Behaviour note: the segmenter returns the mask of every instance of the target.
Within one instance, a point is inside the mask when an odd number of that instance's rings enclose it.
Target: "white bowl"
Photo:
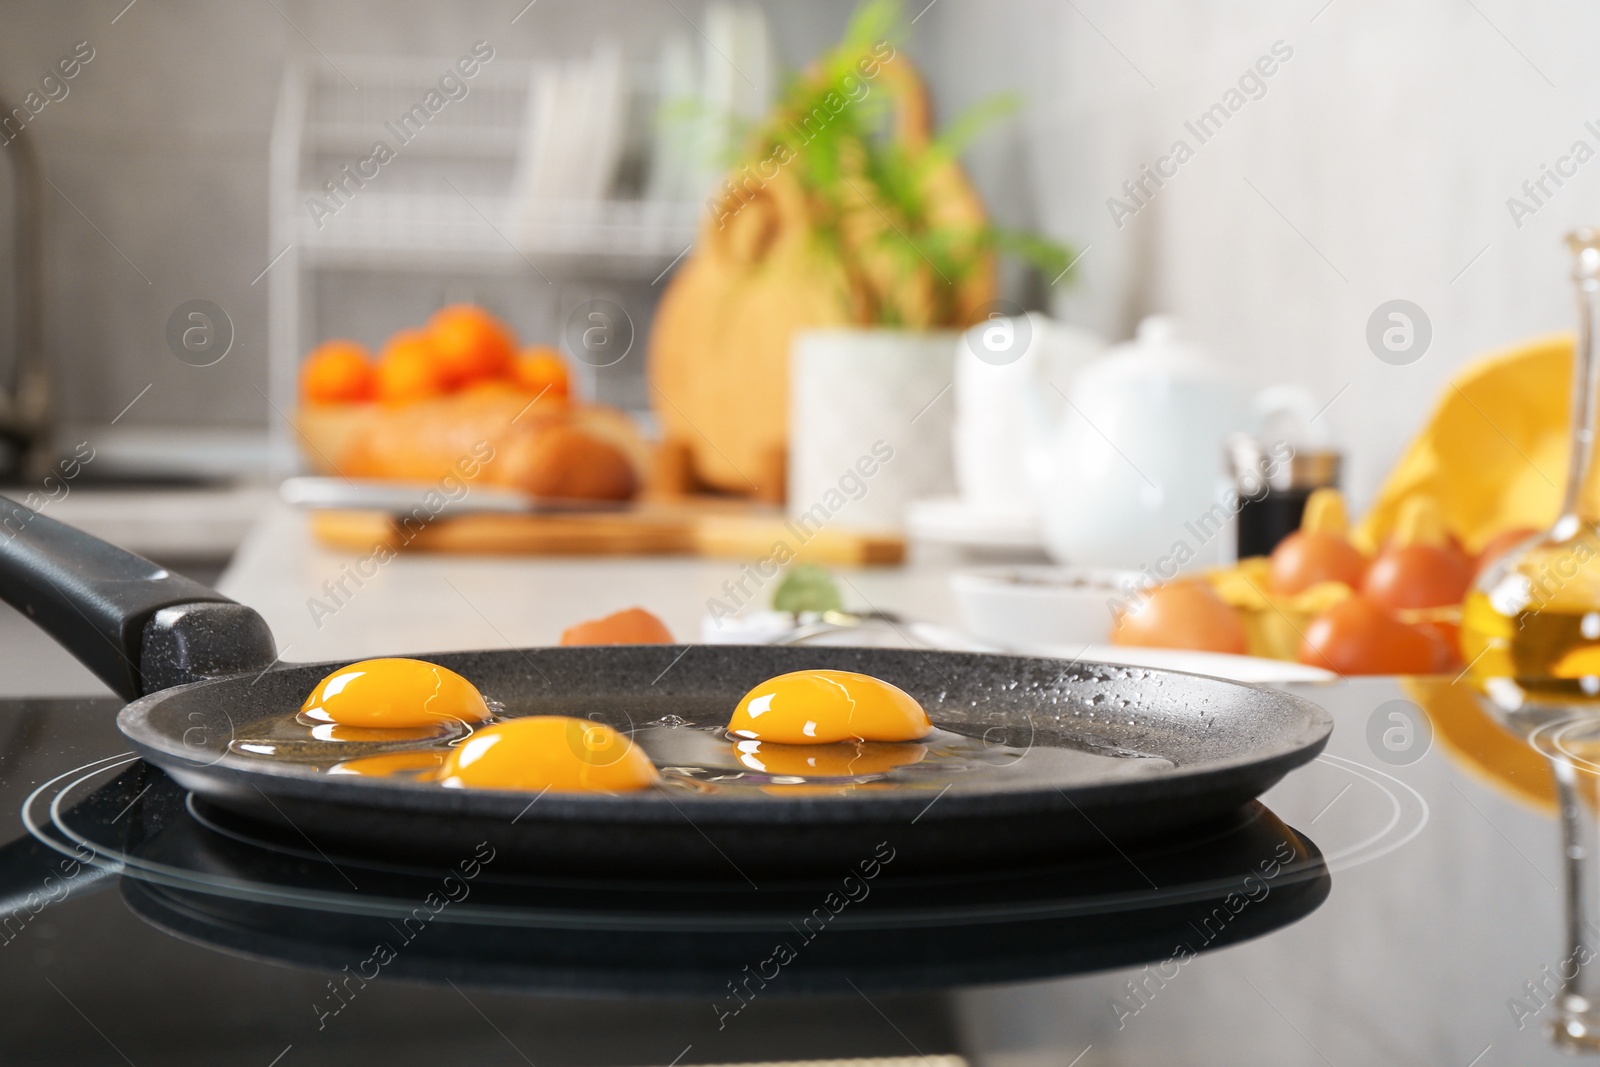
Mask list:
[[[1030,508],[1016,508],[1005,511],[981,508],[957,497],[935,497],[913,501],[906,511],[907,531],[914,540],[936,543],[944,543],[981,548],[1043,550],[1038,515]]]
[[[1034,565],[968,568],[951,573],[950,583],[964,629],[976,639],[1011,649],[1041,645],[1097,644],[1107,642],[1112,624],[1112,604],[1126,598],[1123,582],[1142,578],[1137,572],[1084,567]]]

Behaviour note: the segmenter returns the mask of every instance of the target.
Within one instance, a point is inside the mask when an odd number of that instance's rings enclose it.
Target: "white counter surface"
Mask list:
[[[269,623],[287,660],[301,661],[389,654],[555,644],[567,626],[632,606],[643,607],[660,617],[679,640],[698,641],[709,597],[726,597],[723,584],[740,579],[745,565],[735,560],[662,557],[501,557],[410,555],[362,568],[375,576],[356,584],[357,566],[364,554],[323,549],[310,538],[304,515],[275,504],[260,519],[219,584],[222,592],[258,610]],[[955,618],[943,564],[932,561],[902,567],[837,568],[846,605],[896,611],[910,618],[949,622]],[[776,583],[771,580],[755,594],[760,607],[768,606]],[[343,579],[344,591],[328,589]]]
[[[82,488],[44,507],[41,513],[141,555],[158,560],[181,559],[228,559],[277,495],[275,489],[261,484],[196,489]]]
[[[724,596],[723,583],[740,580],[745,565],[733,560],[660,557],[479,557],[416,554],[394,558],[358,585],[350,576],[365,554],[325,549],[311,539],[305,515],[273,500],[267,502],[218,586],[222,592],[258,610],[271,626],[285,660],[292,662],[426,652],[555,644],[566,626],[634,605],[658,615],[681,641],[698,641],[709,597]],[[23,617],[0,604],[0,696],[58,696],[105,695],[105,687]],[[950,623],[954,618],[945,562],[932,560],[900,567],[837,568],[846,605],[896,611],[909,618]],[[759,606],[768,606],[775,583],[769,581],[755,594]],[[331,595],[327,584],[342,580],[346,591]],[[317,600],[330,610],[313,610]]]

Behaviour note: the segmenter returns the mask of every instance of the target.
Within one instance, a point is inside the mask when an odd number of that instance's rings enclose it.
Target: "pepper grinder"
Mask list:
[[[1343,458],[1339,451],[1323,447],[1293,447],[1283,438],[1270,443],[1251,435],[1239,434],[1229,437],[1225,449],[1230,474],[1239,499],[1237,523],[1237,558],[1269,555],[1280,541],[1299,529],[1306,503],[1311,493],[1320,488],[1338,488]]]

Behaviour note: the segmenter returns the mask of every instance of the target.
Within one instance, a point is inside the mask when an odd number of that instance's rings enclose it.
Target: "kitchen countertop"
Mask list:
[[[269,624],[286,661],[311,661],[380,655],[556,644],[566,626],[636,605],[652,611],[682,640],[699,641],[709,598],[718,597],[733,607],[728,589],[742,580],[760,608],[769,604],[776,581],[763,581],[738,560],[679,557],[479,557],[416,554],[397,557],[380,565],[360,553],[324,548],[311,538],[305,516],[263,490],[235,490],[198,499],[191,491],[84,491],[46,509],[44,513],[157,559],[188,544],[206,546],[205,556],[243,540],[216,587],[260,612]],[[904,567],[835,568],[848,606],[895,610],[907,618],[950,624],[957,618],[947,584],[953,553],[939,547],[917,547]],[[94,696],[108,693],[101,683],[19,614],[0,604],[0,696]],[[166,529],[195,523],[203,530]]]
[[[142,555],[159,560],[224,560],[230,557],[277,493],[266,485],[243,484],[188,488],[110,487],[80,487],[42,509],[42,513]],[[16,499],[26,499],[26,494],[12,491]]]
[[[287,660],[303,661],[444,650],[462,650],[556,644],[563,629],[575,623],[636,605],[655,613],[681,641],[699,641],[709,598],[728,598],[724,585],[744,580],[760,607],[768,606],[776,580],[764,583],[741,561],[678,557],[558,557],[530,558],[404,555],[380,565],[359,554],[322,548],[309,535],[304,515],[274,502],[263,513],[219,583],[220,590],[263,614]],[[955,609],[947,585],[948,566],[931,551],[900,567],[835,568],[847,606],[893,610],[910,619],[954,623]]]

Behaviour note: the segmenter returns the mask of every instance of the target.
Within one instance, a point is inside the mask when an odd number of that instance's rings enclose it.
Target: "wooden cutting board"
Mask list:
[[[824,528],[809,532],[792,525],[780,510],[717,501],[704,503],[645,503],[628,510],[539,515],[469,514],[442,517],[420,529],[404,529],[392,515],[383,512],[332,510],[309,513],[313,536],[329,547],[366,552],[382,547],[395,552],[428,552],[518,556],[577,555],[600,556],[683,555],[758,561],[770,558],[834,565],[900,564],[905,558],[905,538],[899,533]]]

